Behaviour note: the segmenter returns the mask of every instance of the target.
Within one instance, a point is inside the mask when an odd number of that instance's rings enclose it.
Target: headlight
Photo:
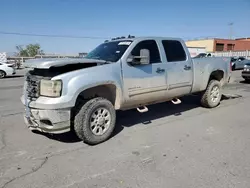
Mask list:
[[[61,96],[62,86],[62,81],[60,80],[41,80],[40,85],[40,94],[41,96],[54,97],[59,97]]]

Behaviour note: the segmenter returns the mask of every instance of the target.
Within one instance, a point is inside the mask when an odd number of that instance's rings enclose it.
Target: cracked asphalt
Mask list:
[[[134,110],[117,113],[118,119],[116,133],[111,139],[97,146],[88,146],[69,133],[57,135],[34,133],[28,130],[24,124],[22,115],[24,110],[20,100],[23,82],[23,69],[16,76],[0,80],[0,188],[85,188],[115,188],[119,187],[124,188],[150,188],[154,187],[161,188],[209,188],[213,187],[220,188],[228,187],[249,188],[250,182],[250,128],[249,124],[250,96],[250,84],[242,82],[239,71],[234,71],[232,82],[222,90],[227,96],[216,109],[206,109],[199,106],[199,102],[196,96],[185,97],[180,105],[166,103],[150,106],[148,113],[140,114]],[[240,95],[241,97],[231,98],[227,95]]]

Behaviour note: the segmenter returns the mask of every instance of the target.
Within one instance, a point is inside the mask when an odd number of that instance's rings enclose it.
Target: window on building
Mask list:
[[[227,51],[232,51],[234,48],[234,44],[227,44]]]
[[[150,53],[150,61],[151,65],[153,63],[160,63],[161,61],[159,50],[157,44],[155,40],[144,40],[146,41],[139,42],[134,48],[131,53],[134,56],[140,56],[140,50],[143,49],[148,49]]]
[[[179,41],[171,40],[163,40],[162,42],[166,56],[168,62],[185,61],[186,59],[186,54],[181,43]]]
[[[224,51],[224,44],[220,43],[217,43],[216,46],[216,51]]]

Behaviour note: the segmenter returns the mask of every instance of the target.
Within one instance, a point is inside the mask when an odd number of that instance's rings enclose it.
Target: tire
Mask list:
[[[221,100],[222,95],[221,90],[221,85],[219,81],[215,80],[210,80],[210,81],[205,92],[202,94],[201,101],[201,105],[204,107],[209,108],[213,108],[219,105]],[[215,94],[216,93],[215,95],[214,93],[214,97],[211,96],[212,92],[213,90]],[[219,89],[215,92],[215,88]]]
[[[85,103],[80,103],[76,108],[76,114],[75,114],[73,127],[76,134],[81,140],[87,144],[91,145],[95,145],[103,142],[109,139],[112,134],[115,127],[116,121],[116,112],[114,107],[110,101],[106,99],[100,97],[89,100]],[[95,118],[93,118],[94,114],[97,114]],[[92,122],[92,128],[91,125],[91,120]]]
[[[6,73],[4,71],[0,70],[0,79],[5,77],[6,75]]]
[[[245,82],[250,83],[250,79],[245,79]]]
[[[232,71],[233,71],[237,70],[235,68],[235,63],[232,67]]]

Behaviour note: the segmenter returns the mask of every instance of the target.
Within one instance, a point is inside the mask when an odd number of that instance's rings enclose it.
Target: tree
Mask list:
[[[34,57],[36,55],[44,55],[44,53],[39,44],[29,44],[28,46],[27,44],[25,48],[24,48],[20,45],[16,46],[16,48],[18,52],[18,56],[25,57]]]

